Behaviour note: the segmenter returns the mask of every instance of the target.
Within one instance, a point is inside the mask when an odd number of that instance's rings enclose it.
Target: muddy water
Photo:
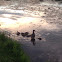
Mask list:
[[[4,10],[0,10],[0,29],[1,31],[5,31],[6,34],[10,37],[17,40],[23,45],[22,47],[26,53],[30,56],[31,62],[62,62],[62,45],[61,47],[62,43],[62,9],[61,7],[53,6],[49,5],[51,6],[46,5],[48,6],[45,5],[41,6],[42,5],[38,5],[34,6],[31,6],[31,9],[28,5],[28,9],[23,11],[24,10],[12,10],[8,9]],[[33,45],[32,41],[31,43],[31,38],[29,37],[25,37],[21,36],[21,34],[18,36],[16,35],[17,31],[21,33],[24,32],[22,33],[27,32],[29,32],[29,34],[32,34],[32,31],[35,30],[35,45]],[[37,39],[39,38],[42,38],[42,40]],[[40,10],[39,8],[40,6]]]

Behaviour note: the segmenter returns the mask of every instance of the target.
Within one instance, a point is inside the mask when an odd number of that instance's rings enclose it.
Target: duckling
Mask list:
[[[33,33],[31,35],[31,39],[35,39],[35,32],[34,34],[35,30],[33,30]]]
[[[26,37],[29,33],[27,32],[25,32]]]
[[[30,33],[26,32],[25,33],[21,33],[22,36],[25,37]]]
[[[17,31],[16,35],[19,36],[20,34],[21,33]]]
[[[21,33],[22,36],[25,37],[25,33]]]

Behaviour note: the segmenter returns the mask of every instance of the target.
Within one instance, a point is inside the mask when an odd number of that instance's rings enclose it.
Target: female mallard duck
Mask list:
[[[33,33],[31,35],[31,41],[33,44],[34,46],[35,44],[35,32],[34,34],[35,30],[33,30]]]
[[[31,41],[35,41],[35,32],[34,34],[35,30],[33,30],[33,33],[31,35]]]
[[[31,35],[31,39],[35,39],[35,32],[34,34],[35,30],[33,30],[33,33]]]

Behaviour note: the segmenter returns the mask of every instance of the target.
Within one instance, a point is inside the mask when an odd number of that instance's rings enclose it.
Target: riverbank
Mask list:
[[[22,49],[19,43],[16,43],[18,42],[14,40],[9,38],[6,36],[5,35],[5,34],[0,32],[0,62],[30,62],[30,61],[28,57]]]

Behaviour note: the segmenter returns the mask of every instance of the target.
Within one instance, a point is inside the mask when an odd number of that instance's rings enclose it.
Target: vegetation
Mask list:
[[[18,43],[14,40],[7,37],[7,35],[6,37],[4,33],[0,33],[0,62],[30,62],[28,56],[26,56],[26,55],[23,51],[19,43]]]

